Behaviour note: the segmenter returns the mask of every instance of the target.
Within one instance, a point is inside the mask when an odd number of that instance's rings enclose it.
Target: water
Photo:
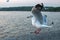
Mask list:
[[[31,12],[23,11],[0,11],[0,40],[60,40],[60,31],[59,33],[60,29],[60,12],[42,12],[43,15],[47,15],[47,18],[48,26],[53,20],[54,24],[52,28],[42,28],[41,33],[38,35],[32,34],[29,32],[36,30],[36,28],[32,26],[31,22],[31,18],[27,18],[27,16],[32,15]]]

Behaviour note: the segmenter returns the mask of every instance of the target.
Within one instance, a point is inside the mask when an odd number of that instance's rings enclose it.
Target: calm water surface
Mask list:
[[[31,12],[23,11],[0,11],[0,40],[41,40],[39,39],[44,40],[60,40],[60,31],[59,33],[60,29],[60,12],[42,12],[43,15],[47,15],[47,18],[48,26],[53,20],[54,24],[52,28],[42,28],[42,30],[40,34],[38,35],[32,34],[29,32],[36,30],[36,28],[32,26],[31,22],[31,18],[27,18],[27,16],[32,15]],[[27,37],[28,37],[28,38],[27,39]]]

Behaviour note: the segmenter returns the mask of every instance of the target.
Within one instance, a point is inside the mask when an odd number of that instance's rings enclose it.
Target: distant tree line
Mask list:
[[[29,11],[33,8],[31,7],[11,7],[7,8],[0,8],[0,11]]]
[[[44,11],[56,11],[54,12],[60,11],[60,7],[45,7]]]
[[[25,7],[14,7],[4,8],[0,8],[0,11],[31,11],[31,10],[33,6],[29,6]],[[60,11],[60,7],[45,7],[41,10],[44,11]]]

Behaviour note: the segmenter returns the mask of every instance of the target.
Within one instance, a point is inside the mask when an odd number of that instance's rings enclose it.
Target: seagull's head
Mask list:
[[[36,8],[39,10],[42,10],[43,6],[43,3],[39,4],[36,4],[35,7]]]

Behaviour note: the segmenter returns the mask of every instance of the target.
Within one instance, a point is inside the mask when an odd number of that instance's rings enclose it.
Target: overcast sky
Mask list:
[[[9,2],[5,2],[8,0],[0,0],[0,7],[7,7],[20,6],[33,6],[39,3],[44,3],[44,6],[56,6],[54,7],[59,6],[60,6],[60,0],[9,0]]]

